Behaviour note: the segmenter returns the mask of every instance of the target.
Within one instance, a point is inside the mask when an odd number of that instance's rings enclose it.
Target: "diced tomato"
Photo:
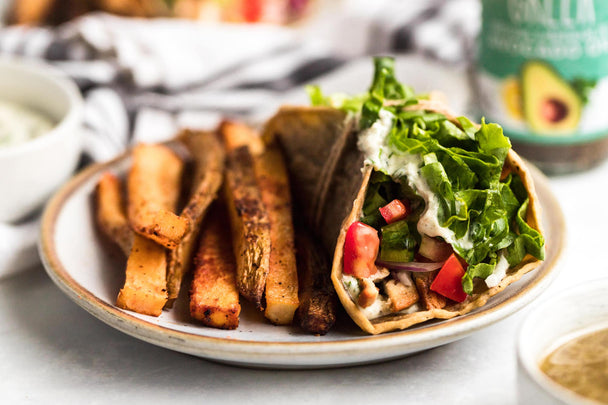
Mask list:
[[[462,285],[462,277],[464,276],[465,272],[464,268],[456,255],[457,254],[452,254],[446,261],[438,273],[431,285],[430,289],[456,302],[462,302],[467,298],[467,294],[464,291]]]
[[[387,223],[388,224],[404,219],[408,215],[408,210],[405,204],[401,200],[395,199],[383,207],[379,208],[380,213]]]
[[[380,243],[377,230],[361,222],[354,222],[347,230],[344,247],[344,274],[346,274],[361,278],[369,277],[377,272],[375,262],[379,249]]]

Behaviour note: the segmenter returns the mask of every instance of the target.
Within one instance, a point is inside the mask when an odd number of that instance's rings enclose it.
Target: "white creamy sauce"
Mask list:
[[[54,122],[47,117],[33,110],[16,103],[0,100],[0,147],[14,145],[22,143],[37,137],[51,130],[54,126]]]
[[[352,276],[342,274],[342,282],[350,297],[362,312],[367,319],[375,319],[379,317],[393,313],[391,306],[391,299],[380,294],[379,294],[373,304],[365,308],[361,307],[357,303],[359,295],[361,291],[358,278]],[[412,313],[418,311],[420,308],[417,303],[397,313],[403,314]]]
[[[379,119],[373,123],[371,127],[361,132],[358,141],[358,149],[366,156],[365,164],[374,164],[376,160],[384,160],[386,156],[382,155],[385,149],[388,150],[388,146],[386,143],[386,139],[392,128],[393,118],[393,114],[386,110],[381,109],[379,113]]]
[[[360,288],[359,283],[357,278],[349,275],[343,274],[342,277],[342,282],[345,288],[353,300],[353,301],[357,302],[358,297],[360,293]]]
[[[390,301],[388,298],[384,297],[379,294],[373,304],[365,308],[362,307],[357,304],[359,308],[368,319],[374,319],[387,314],[391,313]],[[359,280],[355,277],[348,275],[342,275],[342,282],[354,303],[358,303],[358,298],[361,291]]]
[[[473,243],[467,235],[462,238],[456,238],[454,232],[449,229],[440,225],[437,218],[439,203],[435,194],[430,189],[426,181],[419,173],[423,162],[421,157],[394,150],[387,144],[387,136],[392,128],[393,114],[386,110],[382,109],[379,114],[379,119],[369,128],[361,132],[358,141],[358,146],[366,158],[365,163],[373,165],[377,169],[385,172],[395,179],[407,178],[408,185],[418,193],[425,200],[425,209],[417,225],[419,233],[432,237],[440,236],[449,243],[464,249],[473,249]]]
[[[504,278],[509,267],[509,263],[505,257],[504,254],[500,254],[499,259],[492,274],[485,279],[485,283],[489,288],[496,287]]]
[[[367,319],[373,319],[392,313],[390,298],[386,297],[379,294],[377,298],[372,305],[365,308],[360,307],[363,313]]]

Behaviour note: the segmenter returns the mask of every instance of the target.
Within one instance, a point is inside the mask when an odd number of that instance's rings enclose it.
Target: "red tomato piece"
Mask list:
[[[462,277],[464,276],[465,272],[464,268],[456,255],[452,254],[446,261],[438,273],[431,285],[430,289],[456,302],[463,302],[468,296],[464,291],[462,285]]]
[[[404,219],[408,214],[408,210],[405,204],[401,200],[395,199],[386,205],[378,209],[382,216],[388,224]]]
[[[361,222],[354,222],[347,230],[344,247],[344,267],[343,272],[354,277],[363,278],[369,277],[377,272],[375,262],[379,249],[380,243],[377,230]]]

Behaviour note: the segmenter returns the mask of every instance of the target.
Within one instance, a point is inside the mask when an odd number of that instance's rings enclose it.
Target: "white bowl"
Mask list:
[[[518,354],[518,387],[519,403],[539,405],[560,404],[576,405],[587,404],[598,404],[598,402],[587,399],[567,389],[553,381],[541,371],[539,365],[544,358],[561,343],[565,343],[569,337],[574,337],[585,331],[590,332],[608,327],[608,278],[603,278],[594,281],[582,283],[545,300],[529,313],[523,323],[519,332],[517,348]]]
[[[56,126],[48,132],[24,143],[0,147],[0,222],[10,222],[19,220],[37,208],[64,182],[71,176],[77,164],[81,150],[81,129],[83,109],[83,101],[77,86],[60,71],[48,65],[38,62],[9,59],[0,59],[0,99],[15,102],[45,114],[55,122]]]

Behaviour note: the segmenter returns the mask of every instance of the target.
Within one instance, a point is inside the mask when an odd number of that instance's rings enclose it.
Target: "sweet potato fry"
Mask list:
[[[127,263],[125,284],[118,294],[116,305],[121,308],[131,310],[143,314],[155,316],[159,316],[167,300],[166,281],[166,252],[164,248],[153,241],[139,235],[135,235],[132,248]]]
[[[207,326],[225,329],[234,329],[238,327],[240,310],[239,297],[236,285],[236,266],[235,259],[231,250],[230,231],[227,225],[228,220],[227,215],[223,207],[216,203],[207,216],[197,252],[194,261],[194,272],[190,294],[190,313],[192,317],[200,321]]]
[[[127,257],[130,252],[133,242],[133,233],[129,225],[126,215],[120,180],[112,173],[106,172],[101,176],[97,186],[95,195],[96,201],[96,219],[99,227],[104,234],[113,242],[120,247]]]
[[[330,270],[327,257],[325,257],[321,247],[316,245],[308,234],[302,230],[298,230],[296,238],[300,304],[297,313],[297,318],[301,327],[310,333],[322,335],[326,334],[336,321],[336,304],[337,298],[330,279]]]
[[[183,277],[188,272],[191,265],[194,248],[199,235],[202,220],[209,206],[215,198],[222,183],[225,155],[224,150],[216,134],[211,132],[185,131],[178,138],[187,148],[193,157],[195,162],[194,176],[192,188],[189,199],[180,216],[188,220],[190,227],[179,245],[169,253],[169,260],[167,276],[168,299],[167,306],[171,307],[174,301],[178,297]]]
[[[298,283],[296,265],[293,222],[291,212],[291,201],[289,184],[287,172],[281,151],[275,143],[267,146],[264,152],[254,157],[256,177],[260,190],[262,200],[267,211],[270,225],[270,248],[269,271],[267,276],[265,294],[266,304],[265,317],[275,324],[282,325],[291,324],[299,304],[298,295]]]
[[[246,145],[249,149],[252,155],[256,156],[262,153],[265,149],[263,141],[253,129],[241,123],[229,121],[223,121],[220,126],[219,131],[222,137],[226,150],[229,152]]]
[[[167,147],[162,145],[140,144],[134,148],[132,166],[128,176],[128,215],[131,228],[137,233],[158,243],[169,249],[174,249],[181,241],[189,226],[188,219],[177,216],[174,212],[180,193],[180,185],[183,162]]]
[[[224,191],[232,228],[233,244],[237,266],[237,286],[240,293],[247,299],[254,303],[258,309],[263,310],[263,298],[269,266],[270,248],[270,226],[268,217],[255,176],[253,159],[248,146],[241,146],[229,151],[227,155],[226,174]],[[234,145],[233,139],[242,135],[239,129],[249,130],[245,127],[223,125],[220,129],[225,145]]]

